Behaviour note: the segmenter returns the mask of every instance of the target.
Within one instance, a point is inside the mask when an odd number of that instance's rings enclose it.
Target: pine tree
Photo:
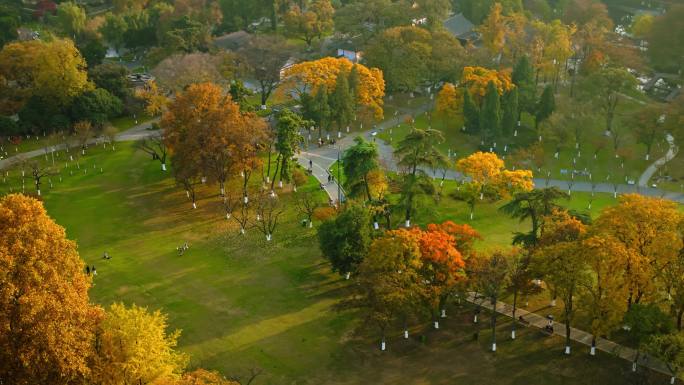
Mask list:
[[[514,131],[516,125],[519,112],[519,93],[518,88],[514,88],[506,94],[503,106],[503,111],[502,124],[501,126],[503,135],[508,136]]]
[[[480,130],[479,115],[479,108],[475,103],[467,87],[464,91],[463,108],[464,124],[467,132],[472,133],[476,133]]]
[[[320,132],[320,136],[322,136],[322,132],[324,129],[327,131],[329,127],[331,115],[330,104],[328,98],[328,94],[327,90],[325,86],[321,86],[317,91],[314,97],[314,102],[315,120],[319,128]]]
[[[331,96],[330,104],[331,108],[332,118],[337,124],[340,131],[344,126],[348,125],[352,118],[354,113],[354,102],[352,94],[351,95],[348,79],[348,74],[341,72],[337,76],[335,89]]]
[[[520,120],[520,116],[523,111],[534,114],[537,101],[536,100],[536,95],[534,77],[534,70],[527,56],[523,55],[516,64],[512,74],[512,81],[518,89],[518,103],[519,105],[518,120]]]
[[[499,93],[494,83],[490,82],[487,87],[487,91],[482,102],[482,106],[480,112],[480,126],[482,139],[487,143],[491,140],[495,140],[501,136],[501,106]]]
[[[545,88],[537,105],[535,116],[535,128],[538,128],[539,124],[540,123],[551,116],[555,109],[555,99],[552,86],[548,85]]]

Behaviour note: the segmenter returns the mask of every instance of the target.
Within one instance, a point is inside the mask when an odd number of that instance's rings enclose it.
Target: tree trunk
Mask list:
[[[682,308],[680,307],[677,311],[677,327],[678,331],[681,331],[682,329],[682,318],[684,314],[684,308]]]
[[[496,352],[496,323],[497,313],[496,308],[497,300],[496,296],[491,297],[492,311],[491,321],[492,337],[492,352]]]
[[[518,294],[518,290],[514,290],[513,297],[512,318],[512,324],[511,339],[515,339],[516,337],[516,325],[517,321],[516,317],[517,303]]]

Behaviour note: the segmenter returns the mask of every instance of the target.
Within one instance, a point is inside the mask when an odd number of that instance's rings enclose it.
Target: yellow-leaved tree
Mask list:
[[[93,87],[92,83],[88,81],[85,61],[72,41],[67,39],[55,39],[51,41],[35,40],[10,43],[4,46],[0,52],[0,110],[10,115],[17,112],[31,96],[35,96],[57,108],[66,107],[77,96]]]
[[[294,91],[297,95],[316,92],[320,89],[326,89],[330,94],[334,91],[337,84],[337,76],[341,73],[350,74],[350,82],[349,86],[352,91],[357,106],[367,109],[377,119],[383,119],[383,98],[385,94],[385,84],[382,71],[377,68],[369,68],[361,64],[354,64],[346,58],[325,57],[321,59],[299,63],[287,68],[284,72],[280,88],[280,92]],[[356,79],[351,79],[354,68]]]
[[[91,355],[96,324],[101,317],[102,310],[88,302],[88,290],[91,283],[90,279],[84,272],[84,265],[79,257],[75,242],[66,239],[65,230],[50,218],[39,201],[19,194],[4,196],[0,201],[0,378],[10,384],[63,384],[82,383],[89,372],[88,359]]]
[[[489,83],[491,82],[495,85],[500,96],[513,89],[516,86],[512,83],[509,71],[499,71],[482,67],[464,67],[462,75],[461,82],[465,87],[467,87],[470,93],[479,104],[486,94]]]
[[[445,83],[437,96],[435,109],[438,115],[442,117],[447,123],[456,119],[462,115],[463,107],[463,92],[451,83]]]
[[[180,333],[179,329],[167,335],[167,317],[159,311],[149,313],[146,308],[135,306],[128,308],[119,303],[113,303],[106,312],[106,316],[99,327],[96,345],[96,354],[94,360],[92,380],[96,383],[106,385],[153,383],[157,381],[180,379],[187,362],[187,356],[174,350]]]
[[[472,220],[475,206],[478,199],[483,200],[486,196],[491,202],[510,197],[514,192],[529,191],[534,188],[531,170],[507,170],[503,161],[495,153],[483,152],[477,152],[465,158],[459,160],[456,165],[457,170],[465,177],[464,186],[455,192],[452,197],[466,202],[470,207],[471,211],[470,215]]]

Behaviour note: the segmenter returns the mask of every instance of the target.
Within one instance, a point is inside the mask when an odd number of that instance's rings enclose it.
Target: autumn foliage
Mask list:
[[[464,67],[462,75],[461,82],[469,91],[474,98],[479,101],[485,96],[489,82],[491,82],[495,85],[500,95],[502,95],[515,87],[511,80],[510,72],[506,71],[500,71],[479,67]]]
[[[499,196],[505,197],[509,196],[516,191],[527,191],[532,190],[534,186],[532,178],[532,172],[529,170],[517,170],[513,171],[505,169],[504,161],[499,158],[495,153],[483,152],[477,152],[469,156],[458,161],[456,166],[457,170],[470,178],[470,183],[476,186],[481,192],[485,189],[492,189]]]
[[[281,90],[290,90],[294,89],[303,92],[314,93],[323,86],[329,92],[333,92],[336,86],[337,76],[340,72],[349,74],[354,66],[358,72],[358,83],[354,91],[354,95],[357,105],[366,108],[378,119],[383,119],[383,98],[385,94],[385,84],[381,70],[376,68],[369,68],[360,64],[354,64],[346,58],[326,57],[318,60],[304,62],[293,65],[285,70]]]
[[[64,384],[76,382],[89,374],[88,360],[92,352],[95,327],[102,314],[102,309],[89,303],[88,292],[92,281],[83,273],[84,265],[79,257],[75,242],[66,239],[65,230],[49,218],[40,201],[20,195],[8,195],[0,200],[0,372],[5,379],[13,379],[13,384]]]

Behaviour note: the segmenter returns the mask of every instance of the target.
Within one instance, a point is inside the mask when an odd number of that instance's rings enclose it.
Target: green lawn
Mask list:
[[[185,195],[148,155],[133,150],[132,144],[123,143],[114,151],[93,148],[79,161],[80,169],[72,164],[61,170],[62,183],[53,175],[54,189],[44,183],[43,196],[49,214],[67,229],[68,236],[78,242],[81,256],[90,265],[98,268],[90,298],[103,305],[116,301],[140,304],[167,312],[170,326],[184,330],[178,346],[192,355],[191,365],[221,370],[224,374],[241,374],[256,366],[266,371],[254,384],[540,384],[627,384],[629,363],[601,354],[592,360],[580,346],[572,357],[562,356],[562,339],[545,337],[533,329],[521,330],[516,341],[509,341],[505,317],[500,317],[498,353],[488,353],[489,331],[483,330],[478,341],[474,341],[469,309],[452,306],[439,331],[424,324],[414,326],[410,340],[402,340],[399,328],[390,331],[388,352],[379,352],[376,331],[369,327],[354,333],[359,321],[355,313],[335,310],[335,305],[349,293],[348,282],[333,274],[318,252],[315,230],[302,228],[290,204],[290,194],[279,190],[279,195],[288,208],[270,243],[256,230],[249,230],[246,236],[240,236],[234,223],[225,220],[215,186],[200,188],[198,209],[193,211]],[[473,224],[490,241],[484,245],[507,245],[511,233],[522,226],[500,215],[493,204],[478,206]],[[459,203],[445,199],[438,205],[422,211],[417,219],[419,223],[447,219],[463,222],[467,213]],[[9,184],[20,186],[20,175],[14,170],[7,181],[0,184],[0,194],[7,192]],[[179,257],[174,248],[187,240],[190,250]],[[581,207],[586,203],[578,193],[572,204]],[[313,179],[305,189],[318,190]],[[105,261],[101,257],[106,250],[113,259]],[[602,196],[599,201],[609,204],[613,201]],[[32,190],[31,181],[26,181],[27,191]],[[486,317],[480,325],[486,330]],[[456,188],[448,182],[446,189]]]
[[[584,128],[584,133],[580,140],[579,148],[575,148],[575,140],[572,135],[558,147],[542,136],[544,151],[544,162],[540,170],[531,165],[536,178],[546,178],[549,172],[552,179],[568,180],[573,169],[586,174],[577,174],[575,181],[589,181],[588,174],[592,173],[592,179],[597,182],[624,183],[629,180],[636,182],[643,171],[654,161],[666,152],[664,138],[654,145],[649,162],[645,160],[646,150],[645,146],[637,142],[633,135],[627,130],[622,134],[617,152],[623,154],[622,158],[616,158],[616,152],[613,146],[612,138],[604,136],[602,120],[594,120],[591,127]],[[493,143],[482,146],[478,135],[470,135],[462,131],[463,119],[447,120],[435,114],[425,113],[415,117],[415,123],[407,122],[379,133],[378,137],[395,147],[413,126],[423,129],[428,127],[442,131],[445,140],[438,145],[443,154],[458,158],[467,156],[479,150],[488,151]],[[533,128],[533,120],[529,115],[523,114],[523,126],[518,131],[518,135],[509,137],[496,144],[496,151],[502,156],[509,156],[517,149],[527,146],[538,141],[538,136]],[[625,100],[618,106],[617,117],[624,116],[630,111],[639,106],[635,101]],[[599,152],[596,145],[603,141],[605,146]],[[554,154],[559,149],[558,159]],[[616,121],[616,126],[623,123]]]

